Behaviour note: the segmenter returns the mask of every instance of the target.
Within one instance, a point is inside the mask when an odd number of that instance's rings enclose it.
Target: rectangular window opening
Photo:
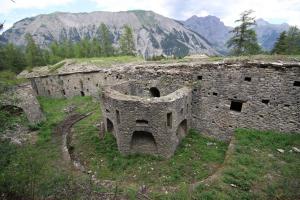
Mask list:
[[[242,108],[243,102],[239,101],[231,101],[230,111],[231,110],[238,112],[241,112]]]
[[[197,76],[197,80],[202,80],[203,77],[201,76]]]
[[[214,93],[213,91],[213,95],[216,96],[219,94],[215,92]]]
[[[245,77],[245,79],[243,80],[250,82],[251,82],[251,77]]]
[[[120,122],[120,114],[118,110],[116,110],[116,116],[118,125]]]
[[[139,125],[143,126],[144,125],[148,125],[148,121],[146,120],[136,120],[136,124]]]
[[[62,93],[64,95],[66,95],[65,90],[63,88]]]
[[[294,84],[293,85],[297,87],[300,87],[300,81],[294,81]]]
[[[172,113],[167,113],[167,126],[171,128],[172,126]]]
[[[267,105],[269,104],[269,100],[265,99],[263,99],[262,102],[263,103]]]

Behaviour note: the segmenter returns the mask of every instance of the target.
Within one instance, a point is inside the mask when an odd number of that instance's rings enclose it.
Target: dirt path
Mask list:
[[[71,114],[64,119],[54,130],[54,134],[55,134],[60,137],[61,135],[62,139],[62,146],[61,144],[62,152],[63,159],[69,166],[70,164],[75,167],[75,169],[82,173],[91,177],[91,181],[95,184],[101,187],[109,188],[110,189],[114,189],[114,185],[110,180],[110,184],[105,181],[101,181],[95,178],[95,176],[85,169],[85,168],[79,161],[75,156],[73,152],[73,148],[71,145],[72,137],[72,133],[71,129],[74,124],[87,117],[91,115],[93,113],[91,112],[86,114],[82,114],[74,113],[76,114]],[[101,192],[97,192],[93,195],[96,196],[96,199],[102,199],[127,200],[128,198],[120,195],[116,193]],[[87,188],[88,191],[91,188]]]
[[[190,190],[192,191],[196,188],[201,184],[206,184],[210,185],[212,183],[221,176],[228,161],[233,154],[235,149],[235,145],[236,141],[234,135],[233,135],[230,142],[227,150],[225,156],[224,161],[215,172],[206,178],[202,180],[197,182],[190,185]]]
[[[71,144],[72,139],[73,131],[71,131],[72,126],[76,123],[92,114],[93,113],[81,114],[76,113],[70,115],[56,127],[54,131],[58,136],[62,136],[62,151],[63,159],[70,164],[75,167],[75,169],[87,175],[91,176],[92,181],[96,184],[103,187],[112,189],[115,184],[113,181],[102,181],[95,178],[91,172],[86,170],[84,165],[81,164],[79,159],[75,155],[73,151],[74,150]],[[229,159],[233,153],[235,148],[235,140],[234,135],[231,140],[225,155],[224,161],[220,166],[213,174],[206,178],[190,185],[190,190],[191,192],[201,184],[210,184],[212,183],[221,176],[225,166]],[[147,196],[145,196],[140,199],[147,199]],[[113,195],[110,192],[109,196]]]

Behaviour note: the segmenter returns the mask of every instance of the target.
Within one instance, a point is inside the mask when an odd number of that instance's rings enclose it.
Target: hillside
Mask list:
[[[154,55],[169,55],[184,56],[188,54],[193,54],[198,53],[212,55],[218,54],[202,36],[186,28],[180,23],[172,19],[161,16],[151,11],[144,11],[139,10],[135,11],[115,12],[106,12],[78,13],[67,13],[57,12],[24,19],[14,24],[13,27],[4,32],[0,39],[1,43],[6,43],[11,42],[20,46],[25,45],[25,41],[24,37],[26,33],[32,34],[34,39],[41,47],[45,48],[54,41],[62,41],[66,40],[77,41],[84,38],[88,38],[99,37],[98,27],[102,23],[106,24],[109,28],[114,45],[118,45],[118,41],[124,25],[129,24],[133,29],[137,52],[145,57],[150,57]]]

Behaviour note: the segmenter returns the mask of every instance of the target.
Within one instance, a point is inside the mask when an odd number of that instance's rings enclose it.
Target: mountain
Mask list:
[[[221,52],[225,53],[229,51],[226,47],[226,43],[231,36],[230,30],[234,29],[230,26],[226,26],[219,18],[214,16],[210,16],[202,17],[192,16],[192,17],[182,22],[187,28],[196,32],[205,37],[212,45],[215,48]],[[272,24],[262,19],[258,19],[257,24],[254,28],[257,34],[258,41],[261,46],[264,50],[271,50],[275,43],[281,32],[289,29],[289,25],[285,23],[281,24]]]
[[[155,13],[150,11],[135,10],[137,11],[111,12],[104,12],[100,11],[89,13],[68,13],[58,12],[50,14],[46,14],[24,19],[15,23],[13,27],[4,32],[0,38],[1,43],[6,43],[11,42],[19,46],[26,45],[24,35],[29,32],[39,46],[46,48],[54,41],[60,42],[65,40],[78,41],[84,38],[88,38],[99,37],[98,27],[102,23],[107,25],[111,33],[111,37],[115,46],[118,46],[118,41],[122,32],[124,25],[129,24],[133,29],[137,52],[145,57],[150,57],[156,55],[171,55],[184,56],[188,54],[194,54],[198,53],[210,55],[215,55],[219,53],[211,46],[207,40],[199,34],[184,27],[182,23]]]
[[[279,24],[272,24],[262,19],[259,19],[256,21],[257,25],[255,28],[255,30],[257,34],[257,38],[259,42],[260,45],[266,50],[271,50],[274,46],[274,45],[278,38],[281,32],[286,31],[289,29],[289,25],[287,23]]]
[[[183,23],[187,28],[196,32],[205,37],[212,45],[216,49],[221,52],[226,52],[228,51],[226,47],[226,41],[230,38],[230,34],[229,31],[233,28],[225,26],[223,22],[217,17],[214,16],[198,17],[194,15],[190,18],[183,22]]]

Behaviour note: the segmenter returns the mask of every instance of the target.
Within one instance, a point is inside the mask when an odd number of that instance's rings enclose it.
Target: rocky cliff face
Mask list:
[[[286,31],[289,29],[289,25],[287,23],[279,24],[272,24],[262,19],[258,19],[257,21],[257,25],[255,28],[255,30],[257,34],[257,38],[259,42],[260,45],[266,50],[271,50],[274,46],[274,45],[278,38],[281,32]]]
[[[230,35],[229,31],[233,28],[225,26],[223,22],[218,18],[214,16],[201,17],[193,16],[184,22],[183,22],[186,27],[198,33],[206,38],[212,45],[216,49],[221,52],[227,52],[226,43],[229,37],[230,39]]]
[[[212,45],[215,48],[221,52],[225,53],[229,51],[226,47],[226,43],[231,36],[231,33],[228,32],[234,28],[224,25],[224,24],[220,19],[214,16],[210,16],[202,17],[193,16],[182,23],[186,26],[186,27],[204,36]],[[262,19],[257,19],[257,26],[254,28],[257,34],[257,38],[259,43],[264,50],[271,50],[275,43],[281,32],[288,29],[289,25],[285,23],[283,24],[271,24],[266,21]]]
[[[58,12],[24,19],[14,24],[13,27],[3,33],[0,39],[3,43],[11,42],[21,46],[25,44],[25,34],[28,33],[32,34],[34,39],[41,47],[45,48],[54,41],[62,41],[67,39],[73,41],[77,41],[84,38],[88,38],[99,37],[98,27],[102,23],[106,24],[110,30],[114,45],[117,45],[124,25],[127,24],[133,28],[137,52],[145,57],[164,54],[165,55],[174,55],[181,56],[198,53],[212,55],[218,54],[205,39],[199,34],[185,28],[181,23],[169,18],[164,17],[151,11],[127,11],[125,12],[103,12],[81,13],[62,13]]]

